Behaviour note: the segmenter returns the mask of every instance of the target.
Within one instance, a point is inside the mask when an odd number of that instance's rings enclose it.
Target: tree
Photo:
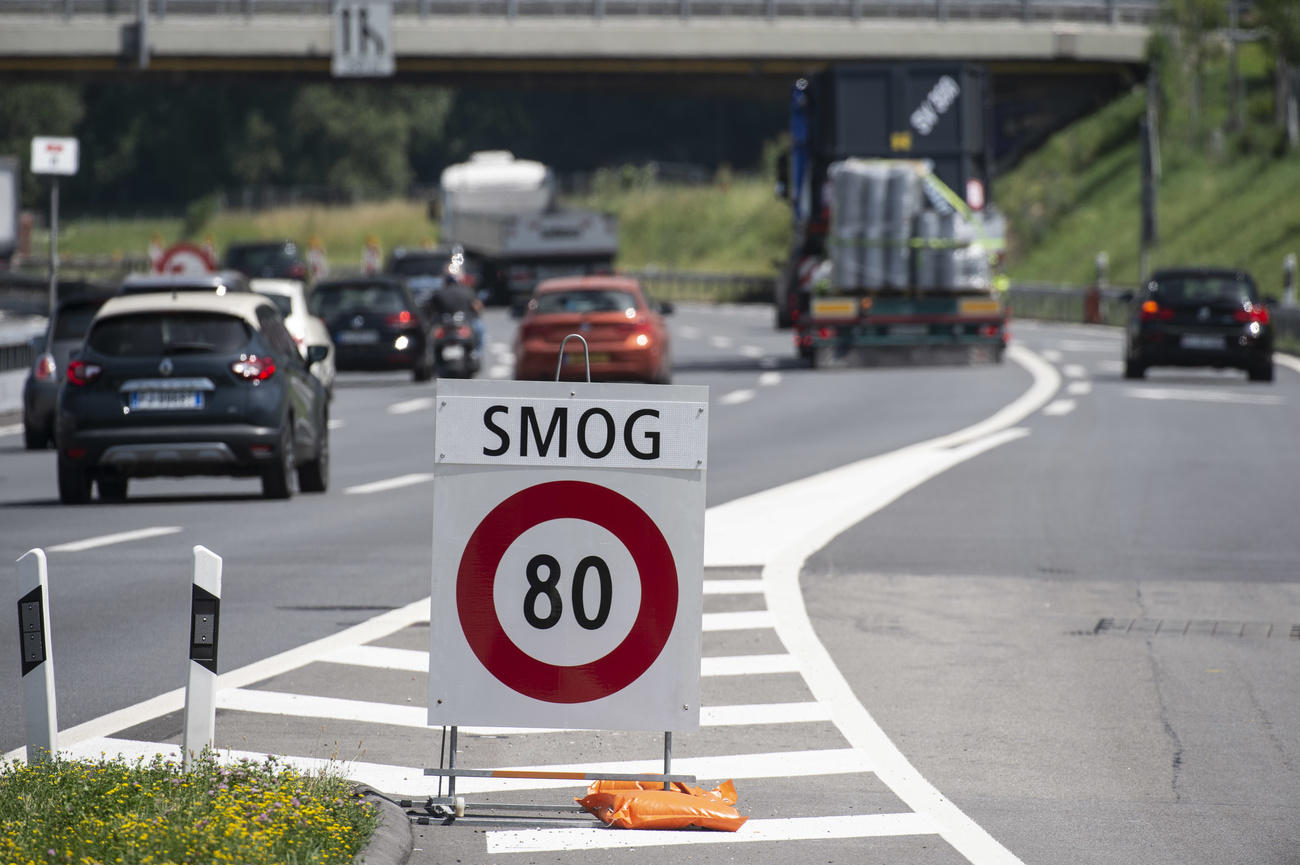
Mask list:
[[[31,150],[31,138],[38,136],[73,136],[85,112],[79,88],[73,85],[37,83],[18,86],[0,86],[0,155],[16,155],[23,166],[21,198],[24,206],[36,207],[44,200],[44,185],[26,169]]]
[[[1165,0],[1163,13],[1167,21],[1174,29],[1185,78],[1190,80],[1191,88],[1188,98],[1189,132],[1195,145],[1200,143],[1202,110],[1204,104],[1205,68],[1217,46],[1211,37],[1216,29],[1223,27],[1226,22],[1226,5],[1224,0]]]
[[[1297,92],[1300,88],[1297,72],[1300,68],[1300,5],[1293,0],[1255,0],[1253,7],[1256,18],[1267,34],[1276,56],[1276,116],[1279,123],[1287,132],[1289,146],[1294,150],[1300,143],[1300,108],[1297,104]]]

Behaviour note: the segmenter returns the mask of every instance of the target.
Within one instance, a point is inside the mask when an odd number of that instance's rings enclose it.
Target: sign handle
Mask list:
[[[589,351],[587,341],[579,334],[574,333],[565,336],[561,344],[558,355],[555,381],[559,383],[564,360],[565,347],[570,339],[578,339],[582,344],[586,369],[586,379],[587,383],[591,383],[591,377]]]

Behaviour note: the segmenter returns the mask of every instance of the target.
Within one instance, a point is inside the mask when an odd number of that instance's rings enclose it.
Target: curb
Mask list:
[[[381,820],[368,843],[354,858],[353,865],[405,865],[413,850],[413,836],[409,820],[405,811],[394,800],[366,785],[358,784],[355,788],[357,795],[377,806]]]

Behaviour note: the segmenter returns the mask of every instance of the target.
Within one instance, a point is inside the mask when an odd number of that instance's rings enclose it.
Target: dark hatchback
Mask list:
[[[265,497],[286,498],[292,494],[294,474],[302,491],[323,492],[329,480],[328,403],[323,388],[301,356],[272,300],[253,293],[222,296],[191,292],[175,294],[144,294],[108,300],[94,318],[81,351],[70,361],[59,393],[56,438],[59,495],[65,504],[89,501],[92,483],[97,484],[101,501],[125,499],[129,479],[139,477],[202,475],[260,476]]]
[[[305,280],[309,279],[309,271],[301,248],[290,239],[264,242],[244,242],[232,244],[226,249],[223,261],[223,268],[237,271],[250,278],[287,278]]]
[[[308,301],[310,312],[324,320],[334,343],[336,369],[342,371],[410,370],[415,381],[426,381],[433,377],[435,365],[427,320],[406,284],[400,278],[381,276],[326,281],[317,285]]]
[[[81,346],[90,324],[98,310],[115,291],[104,289],[97,291],[88,291],[59,302],[44,335],[33,340],[34,358],[24,383],[23,396],[23,423],[25,447],[30,450],[44,449],[53,440],[57,393],[72,352]]]
[[[1253,279],[1243,270],[1210,268],[1182,268],[1157,271],[1131,300],[1126,329],[1125,378],[1142,378],[1150,366],[1237,368],[1246,371],[1251,381],[1273,381],[1273,331],[1270,316]]]

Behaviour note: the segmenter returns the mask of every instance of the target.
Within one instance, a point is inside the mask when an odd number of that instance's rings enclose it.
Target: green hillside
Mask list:
[[[1224,60],[1210,66],[1206,81],[1206,101],[1200,134],[1192,134],[1183,80],[1166,75],[1164,103],[1160,118],[1159,245],[1151,251],[1150,267],[1184,264],[1241,266],[1252,273],[1267,295],[1280,295],[1284,255],[1300,252],[1300,153],[1285,151],[1283,135],[1273,122],[1273,65],[1260,46],[1248,46],[1242,53],[1240,65],[1246,94],[1244,130],[1226,134],[1228,84]],[[1111,284],[1132,285],[1138,281],[1140,196],[1138,122],[1145,105],[1145,90],[1138,88],[1101,111],[1069,127],[995,183],[998,202],[1010,221],[1009,273],[1015,281],[1086,284],[1094,278],[1096,253],[1104,250],[1109,258]]]

